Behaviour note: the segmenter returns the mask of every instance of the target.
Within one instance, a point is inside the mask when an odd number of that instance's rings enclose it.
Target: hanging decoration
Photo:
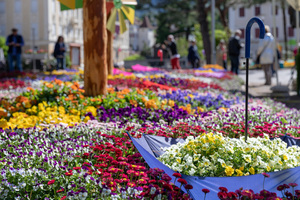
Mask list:
[[[127,29],[127,27],[125,21],[127,18],[131,24],[134,24],[135,11],[134,9],[137,4],[136,0],[111,0],[107,2],[106,6],[107,14],[109,17],[107,23],[107,29],[112,32],[110,33],[115,33],[116,22],[118,19],[119,23],[120,29],[120,34],[123,34]],[[83,4],[83,0],[57,0],[60,2],[61,6],[61,10],[66,10],[73,9],[82,8]]]

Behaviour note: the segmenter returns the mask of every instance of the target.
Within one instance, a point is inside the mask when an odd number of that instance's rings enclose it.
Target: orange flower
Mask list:
[[[85,93],[85,90],[81,89],[78,89],[79,92],[84,93]]]
[[[119,102],[119,100],[118,99],[114,99],[114,102]]]
[[[81,103],[85,106],[87,106],[87,103]]]
[[[79,96],[80,99],[84,99],[84,96],[82,95]]]
[[[58,79],[55,79],[55,83],[59,85],[60,85],[64,82]]]
[[[130,104],[136,107],[137,107],[137,101],[135,100],[130,100]]]
[[[96,102],[96,99],[91,99],[90,98],[91,102]]]
[[[145,92],[142,90],[137,89],[137,93],[141,95],[145,95]]]
[[[0,111],[0,117],[7,117],[7,113],[3,111]]]
[[[70,87],[74,90],[75,90],[79,89],[74,85],[73,85]]]
[[[78,104],[78,101],[72,101],[72,103],[77,104]]]
[[[32,92],[34,91],[34,89],[30,87],[27,87],[27,91],[28,90]]]
[[[48,83],[45,85],[49,88],[53,88],[53,84],[49,83]]]
[[[121,99],[124,99],[124,97],[125,96],[121,95],[116,96]]]
[[[114,93],[114,88],[107,88],[107,92],[110,93]]]

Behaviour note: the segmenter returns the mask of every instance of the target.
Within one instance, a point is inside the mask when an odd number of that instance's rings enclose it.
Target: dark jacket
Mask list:
[[[62,57],[60,58],[64,57],[65,50],[62,50],[60,49],[61,47],[59,43],[56,43],[55,46],[54,52],[54,56],[55,58],[60,57]],[[64,43],[63,42],[62,48],[66,48]]]
[[[192,45],[191,45],[188,50],[188,60],[189,62],[197,60],[200,60],[200,58],[196,47]]]
[[[13,53],[13,48],[16,48],[16,52],[17,54],[21,54],[22,52],[22,47],[24,45],[24,41],[22,36],[21,35],[17,35],[15,36],[16,38],[16,43],[20,44],[22,46],[13,47],[14,46],[9,46],[8,54],[9,52],[10,54]],[[8,36],[7,39],[6,43],[7,45],[12,42],[13,42],[13,39],[14,35],[12,34]]]
[[[177,47],[175,42],[170,42],[172,43],[167,46],[170,48],[172,56],[178,54]]]
[[[235,37],[231,37],[229,41],[228,50],[229,56],[239,56],[240,54],[240,50],[242,47],[239,40]]]

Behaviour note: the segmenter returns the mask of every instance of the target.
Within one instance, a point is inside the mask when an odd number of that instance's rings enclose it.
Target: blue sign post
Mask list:
[[[265,35],[265,28],[264,24],[260,18],[257,17],[253,17],[248,23],[246,27],[246,39],[245,44],[246,42],[245,49],[246,67],[246,90],[245,109],[245,142],[247,142],[248,132],[248,98],[249,88],[248,90],[249,84],[249,61],[250,55],[251,37],[251,29],[252,25],[256,22],[259,26],[260,32],[259,38],[263,39]]]

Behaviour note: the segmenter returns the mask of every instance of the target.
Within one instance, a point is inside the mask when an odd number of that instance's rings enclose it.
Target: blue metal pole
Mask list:
[[[251,29],[252,25],[256,22],[259,26],[260,30],[260,34],[259,38],[263,39],[265,35],[265,28],[264,24],[261,19],[257,18],[259,17],[253,17],[248,23],[246,27],[246,34],[245,49],[246,67],[246,90],[245,109],[245,142],[247,142],[248,132],[248,98],[249,88],[248,90],[249,82],[249,61],[250,55],[251,37]]]

